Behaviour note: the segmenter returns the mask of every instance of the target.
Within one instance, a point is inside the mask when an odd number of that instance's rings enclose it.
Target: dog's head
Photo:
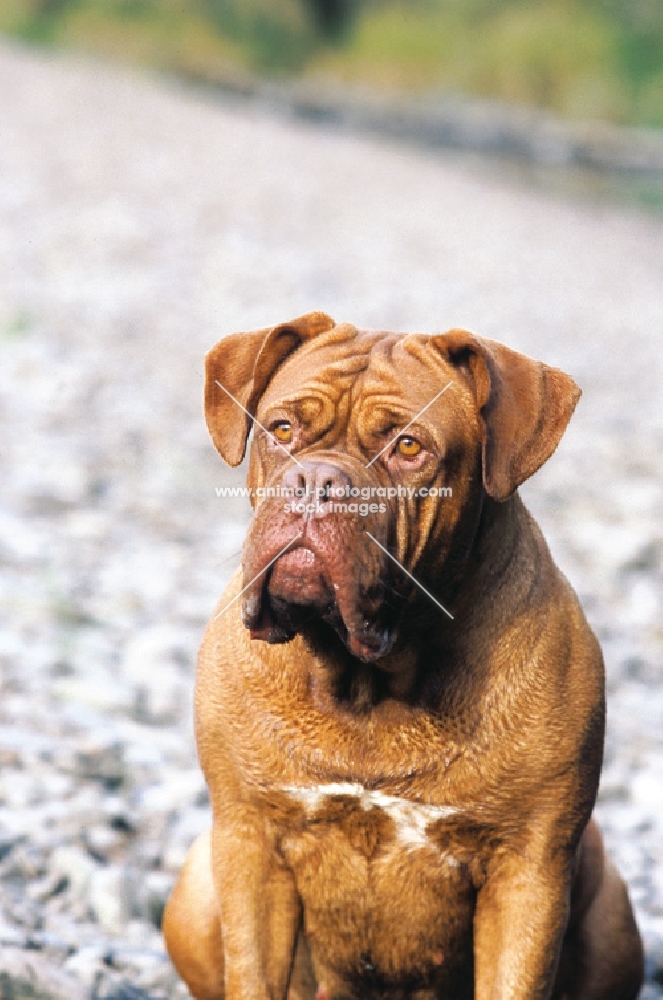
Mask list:
[[[414,593],[413,577],[439,599],[451,593],[476,532],[484,500],[504,501],[553,454],[581,393],[571,378],[562,372],[460,329],[433,335],[362,331],[348,324],[337,325],[323,313],[313,313],[281,326],[225,337],[206,356],[205,417],[216,448],[232,467],[242,462],[250,430],[254,429],[248,480],[256,513],[244,547],[242,616],[253,637],[271,642],[285,642],[314,618],[333,624],[351,653],[367,661],[382,658],[393,644],[402,607]]]

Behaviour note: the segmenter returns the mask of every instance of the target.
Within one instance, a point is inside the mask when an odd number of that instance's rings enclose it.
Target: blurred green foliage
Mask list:
[[[543,107],[574,118],[600,118],[624,124],[663,127],[663,0],[0,0],[0,29],[33,42],[69,46],[218,83],[249,72],[280,76],[295,75],[343,81],[389,91],[461,93]]]

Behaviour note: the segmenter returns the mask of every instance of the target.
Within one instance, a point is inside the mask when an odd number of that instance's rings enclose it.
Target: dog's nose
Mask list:
[[[340,467],[324,462],[305,462],[298,466],[294,466],[284,475],[283,486],[294,491],[294,495],[307,501],[322,504],[349,496],[348,490],[351,486],[351,479]]]

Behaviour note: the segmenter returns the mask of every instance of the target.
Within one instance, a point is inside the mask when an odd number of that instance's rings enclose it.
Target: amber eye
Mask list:
[[[417,455],[421,450],[421,444],[413,438],[408,436],[404,436],[398,440],[398,450],[400,454],[407,458],[411,458]]]
[[[291,442],[293,433],[292,426],[288,421],[282,421],[273,427],[273,435],[279,443],[286,444]]]

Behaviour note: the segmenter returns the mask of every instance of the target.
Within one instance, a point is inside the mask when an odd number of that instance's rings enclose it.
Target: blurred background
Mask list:
[[[598,813],[609,849],[627,879],[647,946],[647,1000],[663,998],[663,407],[663,9],[659,0],[566,0],[543,3],[492,0],[331,0],[0,0],[0,995],[3,1000],[177,1000],[186,996],[164,954],[159,929],[164,903],[194,835],[210,823],[207,793],[196,761],[191,707],[196,653],[205,623],[238,562],[250,510],[247,500],[217,497],[217,487],[242,483],[246,468],[226,469],[209,440],[202,415],[203,354],[223,335],[285,321],[315,308],[368,328],[434,331],[464,326],[570,372],[584,393],[557,453],[521,490],[603,645],[608,683],[608,734]]]
[[[29,42],[74,48],[149,67],[163,69],[211,83],[227,82],[247,72],[349,83],[389,91],[415,93],[436,90],[544,108],[574,119],[597,118],[624,125],[663,127],[663,8],[659,0],[560,0],[552,3],[539,0],[4,0],[0,8],[0,29]]]

